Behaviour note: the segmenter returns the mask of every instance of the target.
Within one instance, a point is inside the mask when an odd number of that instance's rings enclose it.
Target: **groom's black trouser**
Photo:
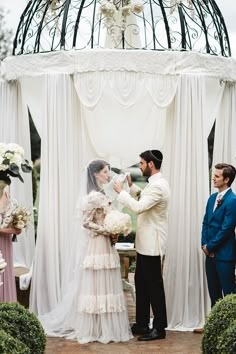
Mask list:
[[[148,326],[150,319],[150,305],[151,305],[154,317],[153,322],[153,328],[156,328],[157,330],[161,330],[167,327],[167,321],[166,308],[164,288],[162,275],[161,270],[161,256],[148,256],[137,253],[136,267],[135,276],[136,298],[136,323],[142,326]]]

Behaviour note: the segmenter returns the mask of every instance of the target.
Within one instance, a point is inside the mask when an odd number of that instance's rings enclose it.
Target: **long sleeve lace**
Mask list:
[[[97,235],[109,236],[110,234],[104,227],[102,224],[99,224],[94,221],[96,214],[96,209],[92,209],[94,210],[88,210],[83,213],[83,226],[90,231],[90,236],[99,236]]]

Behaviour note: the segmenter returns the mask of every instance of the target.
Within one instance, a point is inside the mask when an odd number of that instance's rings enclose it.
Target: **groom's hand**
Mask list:
[[[205,255],[209,256],[209,253],[206,246],[208,246],[206,244],[202,246],[202,249],[205,254]]]
[[[113,187],[116,192],[119,193],[123,190],[122,183],[119,181],[115,181]]]
[[[130,188],[131,187],[133,183],[130,175],[127,175],[126,179],[127,177],[127,181]]]

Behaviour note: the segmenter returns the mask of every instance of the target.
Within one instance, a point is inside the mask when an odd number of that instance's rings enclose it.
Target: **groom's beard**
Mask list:
[[[151,175],[151,170],[149,166],[148,165],[145,169],[144,171],[143,169],[143,176],[148,177],[152,176]]]

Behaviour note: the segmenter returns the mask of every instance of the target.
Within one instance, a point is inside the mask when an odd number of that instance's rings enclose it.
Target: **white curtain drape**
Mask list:
[[[15,82],[6,82],[2,80],[0,82],[0,118],[1,122],[0,127],[0,141],[6,143],[10,143],[12,142],[17,143],[23,147],[25,151],[25,157],[29,160],[31,155],[30,144],[29,119],[28,116],[27,107],[22,103],[21,90],[20,85]],[[35,244],[34,234],[33,215],[32,181],[31,174],[22,174],[25,183],[21,183],[18,179],[12,179],[10,190],[11,197],[16,199],[20,205],[27,207],[32,213],[32,220],[31,225],[28,229],[23,231],[21,235],[18,236],[18,242],[13,244],[14,254],[14,265],[30,268],[33,260]]]
[[[217,111],[217,104],[226,99],[231,102],[235,99],[235,90],[227,95],[220,79],[236,78],[235,61],[227,59],[227,65],[224,59],[192,53],[165,53],[134,51],[98,51],[63,52],[7,59],[4,66],[4,77],[20,79],[22,94],[31,111],[42,140],[40,197],[38,234],[31,293],[31,308],[36,312],[42,314],[54,308],[65,292],[67,283],[69,264],[73,264],[76,240],[79,236],[79,227],[74,219],[75,206],[85,167],[90,160],[98,157],[106,159],[113,166],[124,168],[138,161],[138,154],[144,150],[158,148],[164,151],[163,172],[170,182],[172,192],[165,274],[165,282],[169,322],[170,328],[187,329],[203,324],[208,305],[203,258],[200,246],[200,238],[202,218],[209,193],[207,138]],[[235,118],[232,103],[228,118],[233,129]],[[225,137],[223,144],[224,149],[228,142]],[[28,75],[24,74],[27,66]]]
[[[235,166],[236,164],[236,140],[235,136],[236,128],[236,83],[232,83],[228,82],[225,87],[220,107],[216,116],[215,135],[213,157],[213,173],[215,164],[222,162],[231,164]],[[236,191],[236,180],[232,185],[233,190]]]
[[[34,81],[34,85],[41,87],[43,94],[38,102],[38,117],[40,117],[41,135],[41,172],[39,206],[39,215],[36,250],[31,290],[31,306],[36,312],[41,313],[47,312],[57,304],[61,297],[63,276],[63,272],[68,262],[68,252],[75,236],[71,231],[71,227],[75,214],[75,209],[76,199],[78,195],[78,183],[79,169],[81,161],[80,155],[82,151],[81,147],[83,143],[80,136],[81,129],[80,126],[78,103],[71,77],[67,75],[45,75],[44,77]],[[32,83],[29,79],[28,86],[25,82],[24,89],[24,97],[31,96],[30,90]]]
[[[207,290],[205,284],[204,257],[200,247],[201,233],[201,224],[209,191],[207,135],[207,126],[206,105],[208,97],[206,95],[206,78],[199,76],[186,76],[181,77],[174,103],[169,109],[168,116],[169,132],[166,149],[166,157],[169,161],[169,171],[166,171],[171,187],[171,207],[169,215],[169,228],[164,273],[169,329],[182,329],[198,327],[204,324],[205,316],[209,307]]]

